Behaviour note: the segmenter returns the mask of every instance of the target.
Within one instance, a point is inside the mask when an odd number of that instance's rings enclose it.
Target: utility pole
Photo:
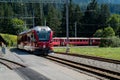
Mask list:
[[[70,51],[69,46],[69,12],[68,8],[69,4],[68,6],[68,0],[66,0],[66,32],[67,40],[66,49],[66,53],[68,53]]]
[[[35,23],[34,18],[35,20],[34,13],[34,9],[33,11],[33,27],[35,27]]]
[[[44,25],[46,26],[46,19],[45,17]]]
[[[77,37],[77,22],[75,22],[75,37]]]
[[[28,4],[24,3],[25,9],[25,17],[28,17],[27,9],[27,5]],[[26,30],[27,26],[26,20],[27,21],[25,18],[25,28]]]
[[[40,16],[41,24],[42,26],[44,21],[43,20],[43,3],[40,3]]]
[[[32,5],[32,10],[33,22],[33,28],[35,26],[34,15],[35,17],[34,13],[33,2]]]

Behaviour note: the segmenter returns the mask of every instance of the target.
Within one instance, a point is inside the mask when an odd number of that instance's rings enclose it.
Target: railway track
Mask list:
[[[111,70],[104,69],[99,67],[88,65],[81,63],[71,60],[69,60],[64,57],[64,58],[57,56],[52,55],[48,55],[47,57],[46,55],[46,58],[60,63],[70,66],[74,68],[86,71],[92,73],[96,74],[103,77],[107,78],[111,80],[120,80],[120,72],[116,72]],[[91,59],[103,61],[111,63],[120,64],[120,62],[119,61],[107,59],[94,57],[90,56],[91,57],[87,56],[83,56],[82,54],[82,57]],[[74,56],[74,59],[76,55],[76,57],[81,57],[81,55],[77,55],[73,54],[75,55],[69,54],[63,54],[65,53],[62,54],[58,53],[56,54],[65,55]]]
[[[25,68],[26,66],[22,64],[9,60],[4,58],[0,58],[0,63],[4,65],[10,69],[13,70],[14,69],[21,68]]]
[[[120,64],[120,60],[116,60],[104,58],[91,56],[87,55],[83,55],[74,53],[75,54],[71,53],[68,53],[68,54],[60,52],[55,52],[56,54],[60,54],[73,56],[85,58],[90,59],[102,61],[112,63],[116,64]]]

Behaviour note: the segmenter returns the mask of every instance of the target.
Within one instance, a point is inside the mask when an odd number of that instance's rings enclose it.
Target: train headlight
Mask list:
[[[43,48],[46,48],[46,45],[43,45]]]

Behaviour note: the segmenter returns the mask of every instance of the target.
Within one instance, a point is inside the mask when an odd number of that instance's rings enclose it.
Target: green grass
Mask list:
[[[8,34],[4,34],[0,33],[0,34],[3,38],[8,44],[8,46],[15,46],[17,43],[17,36],[15,35]]]
[[[74,53],[86,55],[95,56],[106,58],[118,60],[120,60],[120,47],[118,48],[106,48],[92,47],[71,47],[70,49],[70,53]],[[66,50],[66,48],[54,48],[54,51],[59,52],[65,52]]]

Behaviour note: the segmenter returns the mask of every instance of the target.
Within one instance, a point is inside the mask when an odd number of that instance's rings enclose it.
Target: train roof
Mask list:
[[[94,37],[92,38],[82,37],[69,37],[69,39],[100,39],[102,38],[98,38]],[[67,39],[67,37],[54,37],[54,39]]]
[[[51,29],[47,26],[37,26],[35,27],[30,29],[20,33],[19,35],[21,35],[29,32],[33,30],[38,31],[51,31]]]
[[[82,37],[69,37],[69,39],[88,39],[90,38]],[[67,37],[53,37],[56,39],[67,39]]]

